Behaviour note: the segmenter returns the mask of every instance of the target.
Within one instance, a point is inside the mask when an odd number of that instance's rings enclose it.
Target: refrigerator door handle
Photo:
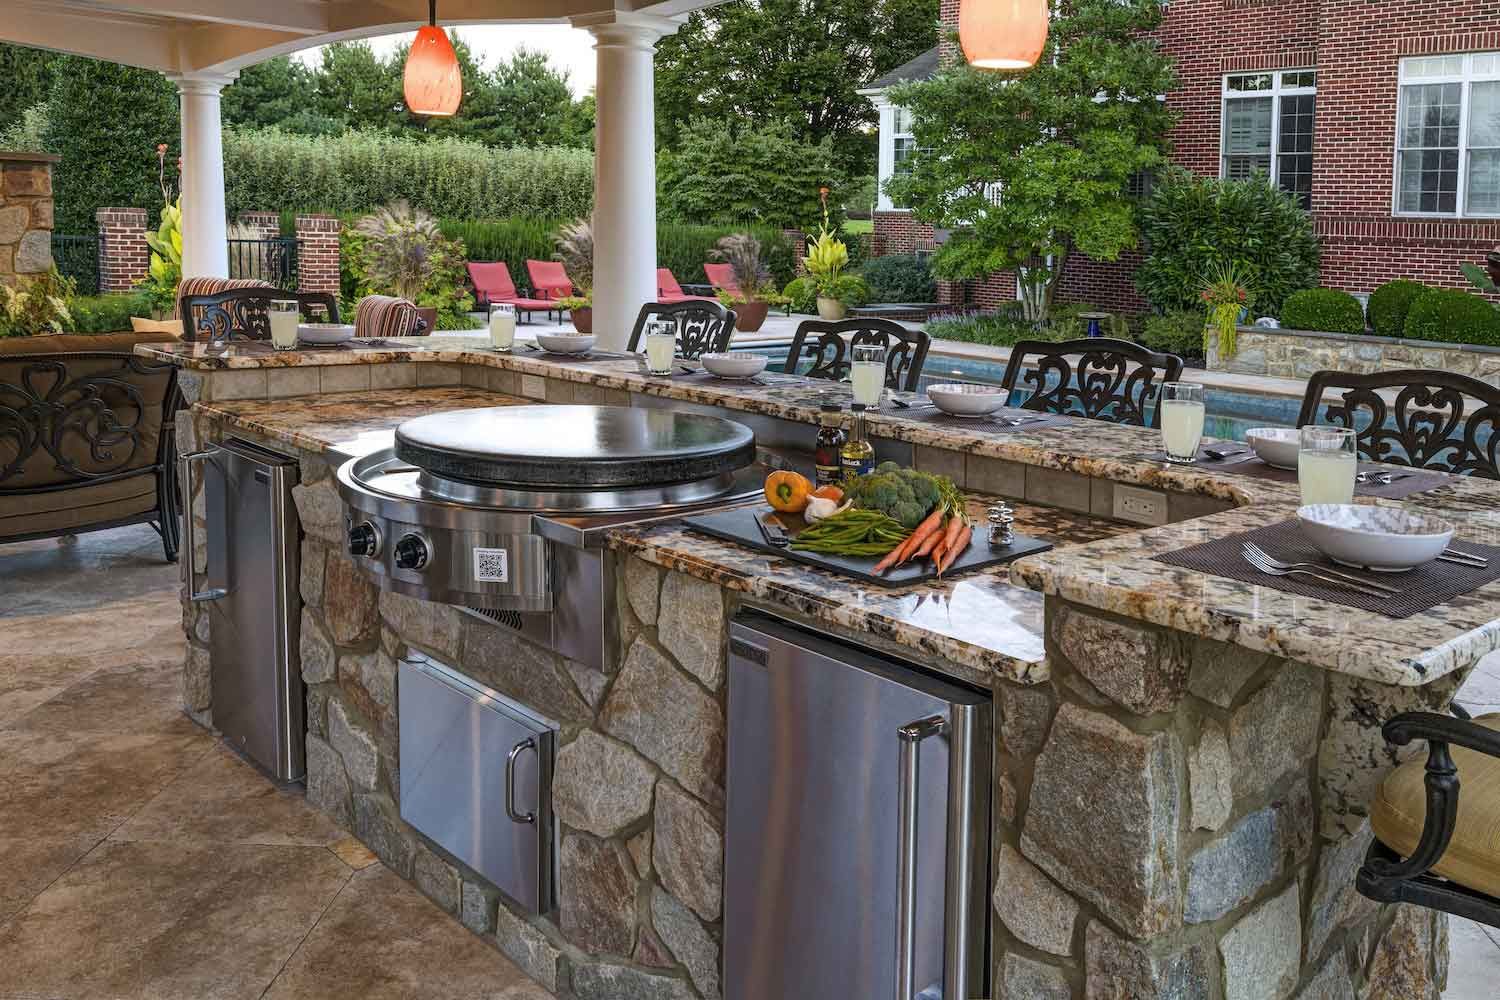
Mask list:
[[[218,600],[228,595],[227,588],[211,588],[200,591],[194,590],[194,561],[196,549],[196,531],[192,500],[194,493],[193,469],[196,462],[210,458],[217,453],[218,448],[209,448],[182,456],[182,490],[187,501],[183,517],[184,525],[185,571],[190,602],[197,602]],[[208,576],[207,553],[205,557],[204,576]]]
[[[508,818],[513,822],[519,824],[535,824],[537,815],[533,812],[519,813],[514,806],[515,784],[515,763],[520,754],[528,750],[536,751],[536,742],[532,737],[526,737],[514,745],[507,755],[506,772],[506,796],[505,807]]]
[[[895,1000],[913,1000],[915,992],[915,913],[918,817],[917,798],[919,779],[920,743],[941,733],[948,724],[943,715],[932,715],[898,727],[899,747],[899,813],[897,904],[896,979]]]

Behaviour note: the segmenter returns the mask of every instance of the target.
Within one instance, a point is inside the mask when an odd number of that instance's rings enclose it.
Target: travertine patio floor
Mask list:
[[[380,863],[363,846],[305,803],[299,791],[280,789],[177,710],[177,685],[183,651],[176,568],[163,564],[157,536],[145,526],[83,536],[71,545],[48,540],[0,547],[0,998],[7,1000],[239,1000],[340,1000],[547,1000],[552,995]]]

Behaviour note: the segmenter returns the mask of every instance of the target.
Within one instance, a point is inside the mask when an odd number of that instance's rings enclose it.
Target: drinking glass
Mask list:
[[[883,345],[855,345],[851,352],[851,378],[854,402],[871,409],[878,408],[884,389],[886,350]]]
[[[489,329],[492,348],[500,352],[510,352],[513,346],[516,322],[515,307],[510,303],[495,303],[490,306],[489,317]]]
[[[1165,453],[1168,461],[1181,464],[1190,464],[1196,462],[1198,447],[1202,436],[1205,414],[1202,384],[1183,382],[1165,382],[1163,386],[1161,402],[1161,426]]]
[[[676,326],[674,322],[663,320],[647,321],[645,339],[648,373],[655,376],[671,376],[673,361],[676,345]]]
[[[297,346],[300,317],[300,305],[297,300],[272,300],[269,304],[269,315],[272,345],[275,350],[290,350]]]
[[[1302,505],[1327,504],[1349,504],[1353,499],[1357,468],[1356,433],[1352,428],[1308,425],[1300,429],[1298,476]]]

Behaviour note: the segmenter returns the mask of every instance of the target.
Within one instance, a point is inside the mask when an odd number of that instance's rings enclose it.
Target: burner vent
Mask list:
[[[499,625],[505,626],[517,631],[523,631],[525,623],[522,614],[517,611],[484,609],[465,606],[464,610],[473,615]]]

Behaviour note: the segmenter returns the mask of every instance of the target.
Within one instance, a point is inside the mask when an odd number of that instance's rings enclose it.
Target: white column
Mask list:
[[[168,76],[179,88],[181,113],[183,273],[185,277],[209,276],[229,277],[228,262],[220,94],[223,87],[234,80],[237,74],[185,74]]]
[[[640,306],[656,299],[656,193],[654,127],[654,44],[659,38],[676,30],[680,23],[667,18],[616,11],[574,19],[575,26],[589,30],[596,38],[597,70],[596,92],[593,327],[603,349],[623,350]]]

